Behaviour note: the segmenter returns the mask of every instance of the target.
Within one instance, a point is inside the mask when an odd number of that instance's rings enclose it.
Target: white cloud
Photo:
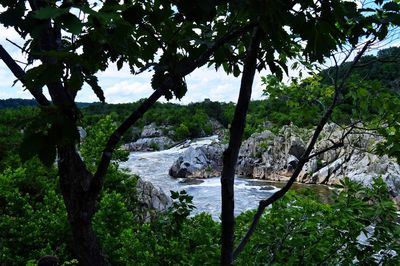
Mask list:
[[[106,99],[107,103],[119,103],[130,102],[138,100],[138,99],[148,97],[153,91],[150,85],[145,83],[136,82],[122,81],[110,87],[104,88],[104,92]]]

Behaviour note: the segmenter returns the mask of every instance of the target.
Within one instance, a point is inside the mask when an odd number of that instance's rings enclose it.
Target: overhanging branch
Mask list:
[[[114,151],[122,137],[125,133],[137,120],[141,118],[146,111],[168,90],[172,89],[173,84],[173,80],[166,80],[161,87],[154,92],[150,97],[141,104],[137,110],[133,111],[131,115],[116,129],[110,137],[103,152],[92,183],[94,190],[92,191],[99,191],[101,188],[104,181],[104,177],[106,173]],[[196,69],[201,67],[206,64],[209,58],[219,47],[253,29],[256,25],[256,23],[250,23],[239,28],[216,40],[212,46],[197,58],[185,64],[181,71],[174,73],[175,78],[179,77],[182,78],[194,71]]]
[[[25,72],[16,62],[9,54],[4,48],[1,44],[0,47],[0,57],[7,66],[9,68],[16,78],[22,82],[22,84],[25,84],[24,78],[26,73]],[[28,89],[29,91],[40,105],[45,106],[50,105],[50,103],[47,98],[43,95],[42,90],[38,88],[39,89]]]

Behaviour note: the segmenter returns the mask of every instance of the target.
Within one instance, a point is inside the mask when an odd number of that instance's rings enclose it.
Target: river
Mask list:
[[[218,219],[220,214],[221,206],[220,177],[202,179],[200,184],[193,184],[185,183],[183,179],[178,179],[170,177],[168,172],[174,161],[190,146],[195,147],[207,144],[217,140],[217,136],[211,137],[197,139],[183,145],[177,146],[168,150],[149,152],[131,152],[128,161],[121,163],[120,167],[126,169],[130,172],[136,174],[146,181],[150,181],[153,185],[162,190],[168,195],[170,195],[170,190],[176,191],[185,190],[189,195],[193,196],[193,202],[196,207],[192,214],[207,212],[211,214],[214,219]],[[272,186],[264,182],[254,182],[254,179],[247,179],[235,177],[235,214],[237,215],[246,210],[257,208],[259,200],[270,196],[273,192],[278,190],[277,186]]]

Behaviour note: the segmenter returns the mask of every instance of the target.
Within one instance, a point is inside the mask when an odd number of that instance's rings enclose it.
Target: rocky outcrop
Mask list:
[[[129,150],[130,151],[154,151],[167,149],[176,144],[173,140],[168,137],[164,136],[160,136],[162,137],[145,138],[141,138],[134,142],[130,143],[124,145],[125,149]]]
[[[286,126],[282,128],[279,134],[275,134],[268,130],[263,132],[254,134],[247,140],[243,142],[239,154],[237,169],[237,174],[243,176],[264,179],[268,176],[268,180],[279,181],[287,179],[291,174],[297,165],[299,159],[305,150],[305,143],[302,138],[295,134],[293,134],[291,128]],[[308,134],[308,132],[304,132],[303,134]]]
[[[222,154],[226,146],[218,143],[214,143],[207,145],[203,146],[194,148],[190,147],[177,159],[171,167],[169,171],[169,175],[173,177],[180,178],[206,178],[214,176],[219,176],[222,170]]]
[[[164,128],[156,127],[158,126],[154,123],[151,123],[151,124],[144,126],[144,127],[141,133],[141,138],[148,138],[164,136],[164,132],[165,126]]]
[[[382,138],[360,131],[355,131],[345,138],[343,147],[330,150],[312,158],[304,167],[296,181],[304,183],[335,184],[346,176],[369,185],[372,181],[372,178],[380,176],[385,180],[394,196],[400,195],[400,168],[396,161],[386,156],[378,156],[372,153],[373,147]],[[274,181],[285,181],[289,179],[306,147],[306,143],[311,136],[312,131],[287,126],[282,128],[278,134],[267,131],[255,134],[243,143],[238,160],[237,174],[249,177],[264,179]],[[323,150],[340,140],[343,135],[343,130],[336,125],[330,124],[325,127],[315,147],[314,152]]]
[[[152,183],[144,181],[140,178],[137,181],[136,189],[137,193],[137,197],[139,208],[141,212],[144,216],[144,220],[147,221],[157,213],[167,210],[169,206],[171,206],[172,202],[170,197],[165,194],[160,190],[154,187]]]
[[[340,148],[329,150],[314,157],[306,163],[296,181],[304,183],[327,184],[331,185],[337,183],[346,176],[366,184],[371,184],[372,178],[380,176],[386,181],[393,197],[400,195],[400,167],[395,160],[385,156],[378,156],[372,152],[376,143],[381,141],[381,137],[360,131],[354,131],[344,139],[343,144]],[[286,181],[290,178],[306,148],[307,143],[311,137],[312,130],[298,128],[294,126],[285,126],[277,134],[268,130],[254,134],[242,144],[239,154],[236,170],[237,175],[253,178],[264,179],[272,181]],[[222,155],[226,146],[213,144],[206,146],[187,149],[183,155],[174,163],[169,172],[171,176],[185,178],[185,177],[206,178],[212,176],[220,176],[222,168]],[[313,153],[324,150],[341,140],[343,135],[343,129],[333,124],[325,126],[315,147]]]
[[[171,139],[170,136],[172,133],[169,128],[165,127],[157,127],[155,123],[145,126],[140,134],[140,138],[134,142],[129,143],[124,145],[124,149],[131,151],[151,151],[162,150],[167,149],[176,144],[176,142]],[[166,131],[166,135],[164,134]]]
[[[213,118],[210,118],[209,122],[211,126],[212,130],[212,134],[214,135],[218,135],[218,136],[221,140],[224,136],[225,132],[225,127],[217,120]]]

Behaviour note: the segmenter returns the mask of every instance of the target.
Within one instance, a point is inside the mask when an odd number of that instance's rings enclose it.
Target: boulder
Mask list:
[[[149,125],[144,126],[144,127],[141,134],[141,138],[145,138],[160,137],[164,135],[163,133],[163,129],[162,128],[158,128],[155,123],[152,123]]]
[[[139,205],[140,209],[145,211],[149,210],[160,211],[165,211],[172,203],[171,199],[166,194],[154,187],[153,183],[143,181],[140,177],[137,182],[136,188],[137,192],[137,198]]]
[[[176,178],[205,178],[213,176],[219,176],[222,170],[222,154],[225,149],[225,146],[218,143],[214,143],[212,144],[206,145],[199,147],[194,148],[190,147],[174,162],[169,171],[169,175]]]
[[[297,165],[299,159],[305,150],[305,146],[304,142],[300,137],[293,134],[291,127],[285,126],[281,130],[277,135],[268,130],[254,134],[243,143],[239,153],[239,157],[237,167],[237,174],[242,176],[278,180],[284,179],[291,174]]]

